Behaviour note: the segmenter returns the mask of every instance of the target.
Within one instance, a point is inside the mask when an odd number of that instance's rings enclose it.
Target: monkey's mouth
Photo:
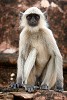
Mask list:
[[[38,26],[37,25],[37,24],[32,23],[34,24],[29,24],[29,26],[34,27]]]
[[[29,26],[34,27],[36,27],[38,24],[39,23],[33,22],[28,22]]]

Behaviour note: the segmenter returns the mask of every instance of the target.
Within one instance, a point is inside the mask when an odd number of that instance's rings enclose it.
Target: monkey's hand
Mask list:
[[[40,88],[37,86],[25,84],[24,87],[27,92],[31,93]]]
[[[56,93],[57,92],[63,92],[64,89],[63,88],[62,84],[60,80],[57,80],[55,88]]]
[[[42,90],[48,90],[48,86],[45,84],[46,85],[41,85],[40,88]]]

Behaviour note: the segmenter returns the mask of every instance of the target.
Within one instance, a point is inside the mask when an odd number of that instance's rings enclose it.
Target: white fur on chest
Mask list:
[[[31,47],[36,48],[37,52],[37,62],[38,62],[43,65],[45,65],[46,64],[48,60],[50,55],[49,55],[47,47],[45,42],[45,40],[43,44],[43,36],[41,35],[36,34],[35,36],[33,35],[34,36],[30,39],[30,43]]]

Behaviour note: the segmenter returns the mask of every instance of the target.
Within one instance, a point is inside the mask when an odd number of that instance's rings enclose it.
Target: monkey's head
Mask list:
[[[40,16],[37,14],[35,13],[31,14],[33,13],[29,14],[26,16],[27,22],[30,27],[34,27],[38,26],[39,20],[40,20]]]
[[[35,32],[36,28],[38,31],[39,28],[43,28],[46,24],[47,25],[46,21],[46,17],[44,16],[45,14],[41,12],[41,10],[36,7],[32,7],[28,9],[23,13],[21,11],[20,16],[20,26],[21,28],[24,27],[28,28],[30,30],[34,29]]]

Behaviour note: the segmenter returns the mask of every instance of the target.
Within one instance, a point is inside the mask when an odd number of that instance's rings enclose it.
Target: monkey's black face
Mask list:
[[[30,14],[26,16],[27,21],[29,26],[35,27],[36,25],[37,27],[40,17],[38,14]]]

